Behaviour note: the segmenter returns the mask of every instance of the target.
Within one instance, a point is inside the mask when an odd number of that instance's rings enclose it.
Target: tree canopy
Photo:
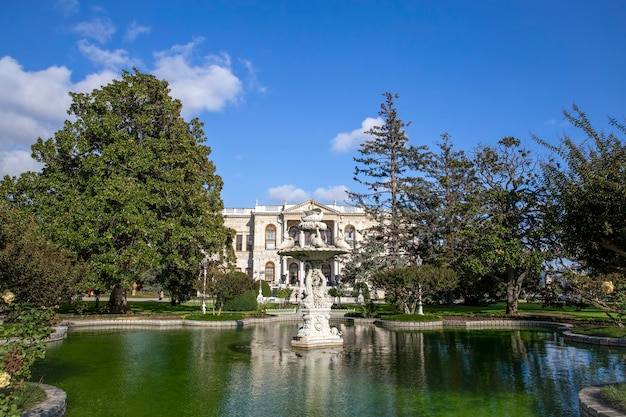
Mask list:
[[[542,220],[544,204],[543,191],[540,186],[534,160],[530,156],[530,152],[521,146],[521,141],[512,137],[505,137],[499,141],[497,147],[482,147],[476,155],[476,171],[480,187],[476,202],[475,220],[465,228],[464,233],[473,244],[464,262],[469,276],[490,277],[506,285],[507,313],[517,314],[517,301],[523,288],[524,280],[533,277],[538,277],[544,258],[542,247]]]
[[[187,123],[181,116],[182,103],[171,97],[167,82],[135,70],[133,74],[124,70],[120,79],[87,94],[70,93],[73,101],[68,112],[72,118],[48,140],[38,139],[32,148],[34,159],[45,164],[41,174],[25,174],[16,180],[8,201],[35,214],[47,236],[60,247],[69,250],[81,260],[90,263],[94,277],[108,287],[126,288],[143,272],[150,270],[155,278],[170,294],[173,303],[186,299],[197,276],[203,250],[224,260],[233,234],[223,225],[221,191],[223,183],[209,158],[210,152],[200,123],[196,118]]]
[[[554,158],[543,165],[545,184],[550,193],[551,207],[546,219],[552,227],[558,241],[563,245],[565,257],[580,263],[588,270],[601,273],[626,272],[626,144],[616,134],[626,134],[626,126],[615,119],[609,119],[609,123],[617,132],[605,133],[594,128],[584,112],[574,104],[572,112],[563,111],[567,120],[586,135],[586,141],[578,142],[566,135],[556,146],[540,138],[534,138],[556,154]]]

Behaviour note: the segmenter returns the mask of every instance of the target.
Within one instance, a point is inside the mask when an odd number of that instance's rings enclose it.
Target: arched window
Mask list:
[[[276,246],[276,228],[275,226],[270,224],[266,227],[265,232],[265,249],[273,250]]]
[[[289,265],[289,281],[290,285],[295,285],[299,284],[299,265],[295,262],[294,262]]]
[[[275,279],[275,266],[273,262],[267,262],[265,265],[265,280],[269,282],[273,282]]]
[[[345,242],[349,244],[353,249],[355,245],[355,230],[354,226],[350,225],[349,225],[345,227],[344,232],[344,238]]]
[[[289,230],[289,236],[291,236],[294,240],[295,247],[296,246],[300,246],[299,237],[300,239],[300,229],[296,226],[292,226]]]

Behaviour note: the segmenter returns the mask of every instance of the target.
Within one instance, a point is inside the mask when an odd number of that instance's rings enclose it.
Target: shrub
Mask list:
[[[272,291],[269,285],[266,280],[261,280],[261,289],[263,297],[272,297]]]
[[[256,297],[257,293],[253,290],[249,290],[231,300],[227,301],[224,305],[224,310],[229,311],[255,311],[258,306]]]
[[[15,297],[12,292],[6,291],[0,300],[0,315],[5,315],[8,322],[0,327],[0,338],[3,342],[0,346],[0,416],[19,416],[22,406],[21,399],[26,397],[22,394],[26,388],[26,382],[31,376],[30,369],[36,359],[43,358],[45,354],[45,341],[51,333],[50,325],[53,315],[51,310],[44,308],[35,308],[26,303],[15,302]]]

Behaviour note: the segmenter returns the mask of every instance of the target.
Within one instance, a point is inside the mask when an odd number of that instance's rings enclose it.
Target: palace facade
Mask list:
[[[298,226],[304,213],[314,208],[322,209],[323,221],[328,227],[323,238],[327,245],[332,245],[336,237],[340,236],[353,247],[363,238],[362,232],[374,224],[361,208],[333,203],[332,205],[325,205],[311,200],[300,204],[262,205],[255,204],[255,208],[227,208],[223,210],[225,225],[236,232],[234,247],[236,258],[236,270],[246,273],[256,280],[263,279],[272,287],[294,286],[299,287],[303,284],[300,279],[305,276],[304,263],[292,258],[277,255],[277,246],[289,235],[294,239],[296,248],[310,246],[310,235],[301,231]],[[343,265],[340,260],[334,260],[322,266],[322,270],[328,281],[328,285],[334,285],[340,277]]]

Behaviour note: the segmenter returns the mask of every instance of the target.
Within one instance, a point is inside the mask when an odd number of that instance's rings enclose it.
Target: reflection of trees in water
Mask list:
[[[553,398],[571,398],[575,404],[578,390],[590,384],[623,379],[626,371],[620,360],[614,355],[607,355],[590,346],[582,348],[564,345],[556,332],[492,330],[444,331],[397,331],[373,327],[356,330],[356,351],[351,358],[350,366],[372,369],[370,376],[384,382],[415,390],[416,396],[423,395],[428,397],[437,392],[457,393],[462,392],[480,398],[485,408],[492,402],[494,408],[505,398],[510,407],[530,408],[537,411],[537,415],[543,415],[554,406]],[[563,408],[556,415],[565,415],[570,412]]]
[[[237,329],[191,329],[95,331],[69,335],[69,339],[49,349],[48,370],[36,370],[35,377],[46,371],[48,383],[69,387],[73,399],[87,394],[91,403],[116,399],[111,406],[137,407],[142,411],[133,415],[165,415],[163,409],[181,411],[170,415],[207,415],[198,410],[208,410],[209,415],[330,415],[353,416],[391,415],[427,415],[438,416],[463,415],[463,410],[471,410],[474,415],[529,416],[559,416],[576,414],[578,390],[593,383],[623,380],[626,375],[622,354],[609,353],[606,348],[563,344],[557,332],[483,330],[431,331],[395,331],[373,326],[339,326],[345,341],[343,348],[301,350],[292,348],[290,342],[300,324],[299,322],[256,324]],[[86,394],[74,391],[70,381],[86,375],[97,381],[103,367],[107,376]],[[91,415],[77,406],[77,415]]]

